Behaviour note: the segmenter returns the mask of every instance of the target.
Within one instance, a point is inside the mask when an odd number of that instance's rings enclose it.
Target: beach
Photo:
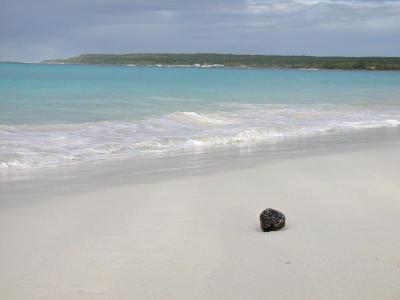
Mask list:
[[[400,276],[400,239],[396,229],[400,226],[399,212],[400,178],[400,144],[395,141],[390,143],[374,144],[354,148],[295,156],[245,168],[236,168],[175,177],[166,176],[145,182],[106,185],[90,190],[58,193],[53,191],[45,197],[31,195],[32,201],[2,201],[0,212],[0,238],[2,245],[0,256],[0,294],[3,299],[400,299],[398,280]],[[260,230],[259,213],[268,206],[282,211],[287,217],[286,227],[281,231],[265,233]]]

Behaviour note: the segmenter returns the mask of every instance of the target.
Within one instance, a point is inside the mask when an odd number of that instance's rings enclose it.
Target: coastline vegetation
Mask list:
[[[137,65],[141,66],[148,65],[175,66],[196,66],[201,67],[214,66],[237,67],[270,68],[305,69],[332,69],[355,70],[400,70],[400,57],[329,57],[305,56],[256,55],[226,54],[201,53],[193,54],[185,54],[139,53],[137,54],[85,54],[65,59],[47,60],[43,63],[81,64],[99,64],[122,65]]]

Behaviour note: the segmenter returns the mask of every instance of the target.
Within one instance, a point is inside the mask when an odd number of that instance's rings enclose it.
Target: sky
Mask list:
[[[0,0],[0,61],[40,61],[45,59],[64,58],[86,53],[194,53],[198,52],[219,53],[336,56],[400,56],[400,0],[201,0]]]

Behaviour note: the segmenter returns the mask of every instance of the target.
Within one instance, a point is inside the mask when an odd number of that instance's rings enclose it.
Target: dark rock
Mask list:
[[[261,213],[260,217],[261,227],[264,232],[274,231],[282,229],[285,225],[285,215],[278,211],[270,208],[268,208]]]

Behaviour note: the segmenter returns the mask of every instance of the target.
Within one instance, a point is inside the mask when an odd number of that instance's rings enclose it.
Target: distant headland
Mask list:
[[[330,57],[308,56],[256,55],[228,54],[199,53],[193,54],[173,54],[169,53],[163,54],[157,53],[138,53],[136,54],[86,54],[64,59],[45,60],[43,63],[63,64],[99,64],[116,65],[139,66],[153,66],[166,67],[170,66],[179,67],[226,67],[292,69],[330,69],[353,70],[400,70],[400,57]]]

